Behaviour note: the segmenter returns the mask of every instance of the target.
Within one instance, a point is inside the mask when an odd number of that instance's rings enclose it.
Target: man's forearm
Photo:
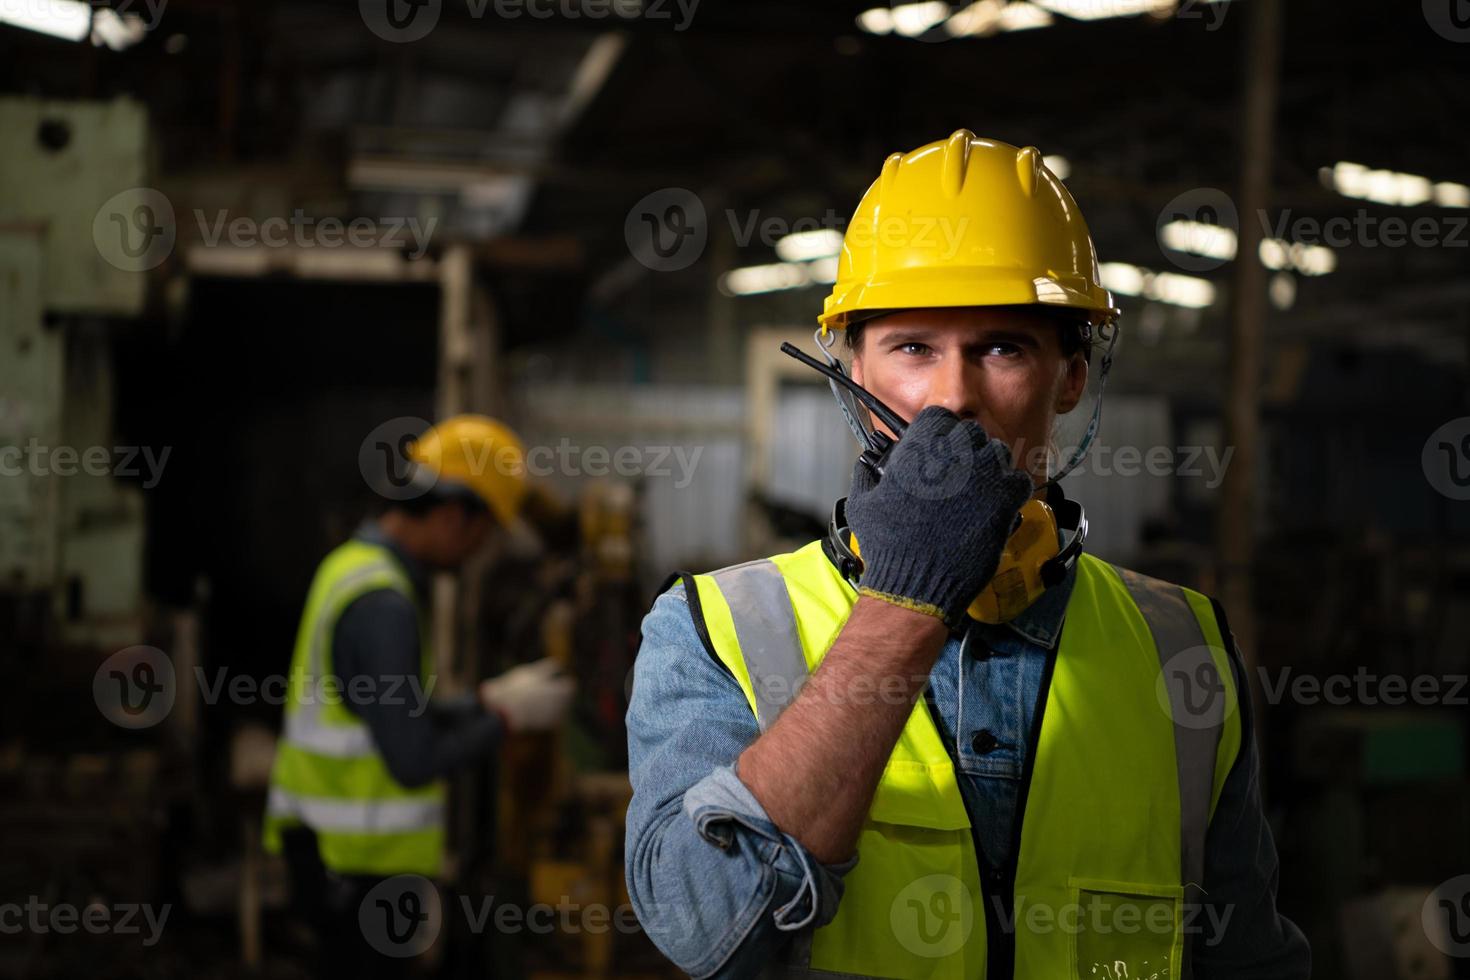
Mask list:
[[[738,774],[777,826],[800,841],[820,862],[835,863],[848,859],[855,851],[858,835],[881,774],[946,639],[946,627],[936,619],[865,595],[858,599],[844,627],[818,669],[774,725],[744,751],[738,760]]]

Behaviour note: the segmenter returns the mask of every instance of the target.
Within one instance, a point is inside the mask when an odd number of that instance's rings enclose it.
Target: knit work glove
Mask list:
[[[941,406],[930,406],[921,411],[891,451],[881,480],[860,461],[855,468],[845,513],[864,562],[858,592],[941,619],[952,629],[958,628],[969,605],[992,578],[1020,509],[1034,491],[1030,477],[1013,467],[1009,450],[1001,441],[990,439],[978,423],[961,419]]]

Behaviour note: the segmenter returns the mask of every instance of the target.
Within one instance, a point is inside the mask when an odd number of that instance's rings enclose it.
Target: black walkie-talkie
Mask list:
[[[900,438],[908,427],[908,422],[839,368],[824,364],[804,352],[790,342],[783,342],[780,350],[844,387]],[[858,458],[881,478],[889,455],[897,440],[875,429],[864,429],[865,449]]]

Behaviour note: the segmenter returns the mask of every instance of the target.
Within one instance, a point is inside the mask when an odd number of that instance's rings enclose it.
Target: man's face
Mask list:
[[[472,512],[460,503],[451,503],[435,508],[425,516],[429,553],[427,561],[439,570],[455,570],[479,550],[486,542],[496,523],[487,512],[479,510]]]
[[[897,312],[868,321],[852,363],[852,377],[906,419],[911,420],[925,407],[937,404],[964,418],[976,420],[990,436],[1006,442],[1018,467],[1027,469],[1038,483],[1046,478],[1046,448],[1056,415],[1070,412],[1080,400],[1088,377],[1084,354],[1063,355],[1056,322],[1042,314],[1008,308],[973,307],[920,309]]]

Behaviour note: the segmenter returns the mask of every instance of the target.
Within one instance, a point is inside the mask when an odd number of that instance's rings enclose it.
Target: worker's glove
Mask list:
[[[555,727],[564,716],[572,698],[575,685],[573,679],[559,673],[560,665],[548,657],[537,661],[516,667],[497,677],[483,681],[479,688],[480,702],[489,710],[498,712],[511,732],[549,729]]]
[[[953,629],[958,627],[969,605],[992,578],[1021,508],[1034,491],[1030,477],[1013,467],[1008,446],[989,437],[977,422],[961,419],[941,406],[930,406],[921,411],[891,451],[881,480],[862,462],[857,463],[846,507],[847,521],[856,538],[863,564],[859,592],[941,619]]]

